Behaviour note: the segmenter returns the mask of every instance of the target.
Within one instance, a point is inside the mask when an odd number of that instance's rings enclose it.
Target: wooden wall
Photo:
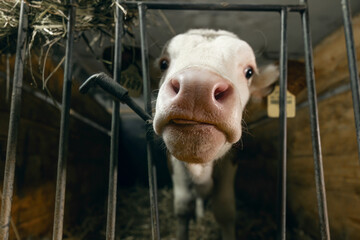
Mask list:
[[[18,142],[13,205],[12,210],[12,219],[22,239],[44,239],[51,236],[53,220],[56,180],[60,118],[60,111],[55,107],[45,101],[38,98],[34,95],[35,91],[44,93],[38,74],[35,76],[39,88],[34,87],[34,83],[27,68],[24,75],[24,83],[31,91],[23,90]],[[105,206],[108,179],[107,175],[110,137],[77,119],[70,117],[69,154],[67,176],[67,184],[65,216],[65,230],[69,226],[82,222],[94,205],[100,202],[100,206]],[[79,84],[74,81],[72,95],[72,109],[110,130],[110,115],[96,102],[88,96],[78,93]],[[1,56],[0,61],[0,175],[0,185],[3,181],[3,171],[5,162],[10,103],[5,100],[5,56]],[[61,102],[63,72],[61,68],[53,76],[47,85],[55,100]],[[56,64],[48,58],[46,68],[45,77],[55,68]],[[35,56],[32,60],[35,72],[38,68],[38,60]],[[10,239],[16,239],[11,226]],[[11,75],[13,75],[13,66],[14,60],[12,56],[11,61]]]
[[[351,92],[349,90],[318,102],[321,139],[328,209],[332,239],[360,239],[360,168],[356,138]],[[296,118],[288,120],[288,226],[299,229],[315,239],[320,239],[318,221],[317,205],[315,189],[314,168],[308,106],[297,110]],[[278,151],[278,119],[264,122],[253,129],[249,129],[250,134],[245,135],[243,141],[243,153],[241,157],[239,174],[237,179],[238,187],[238,194],[241,199],[248,199],[258,207],[264,206],[276,214],[276,191]],[[349,77],[343,27],[322,41],[314,50],[314,57],[317,92],[319,96],[332,89],[349,84]],[[357,52],[358,66],[360,68],[360,15],[353,19],[354,34]],[[307,93],[305,89],[299,93],[297,99],[298,103],[305,102]],[[250,106],[248,117],[252,115],[252,107]],[[249,117],[248,123],[257,119]],[[255,117],[264,113],[264,110]]]

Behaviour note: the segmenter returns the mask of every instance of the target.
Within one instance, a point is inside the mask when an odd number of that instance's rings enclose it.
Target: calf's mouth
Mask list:
[[[177,118],[169,121],[164,127],[162,133],[163,138],[166,145],[171,154],[179,160],[191,163],[206,163],[212,161],[217,158],[217,156],[226,143],[226,135],[213,124],[194,120],[182,119]]]
[[[209,123],[193,120],[184,119],[176,118],[178,119],[173,119],[169,121],[169,124],[188,125],[212,125]]]

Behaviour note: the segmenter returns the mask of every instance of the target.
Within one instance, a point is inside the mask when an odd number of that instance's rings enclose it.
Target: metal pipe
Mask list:
[[[112,118],[111,139],[110,155],[109,174],[108,199],[107,212],[106,240],[114,240],[115,238],[116,209],[117,191],[118,162],[119,160],[119,138],[120,116],[120,102],[114,99],[113,104]],[[123,32],[123,15],[122,10],[117,6],[122,1],[118,0],[115,6],[115,50],[114,55],[113,74],[115,82],[120,83],[121,73],[122,45],[121,41]]]
[[[103,89],[110,94],[116,99],[126,104],[137,114],[145,121],[151,121],[152,117],[139,106],[137,104],[128,94],[128,90],[124,88],[119,84],[114,81],[113,80],[113,79],[104,73],[97,73],[99,74],[95,74],[90,77],[80,86],[79,91],[82,93],[87,93],[88,90],[96,85],[98,85]]]
[[[27,44],[28,16],[28,6],[26,5],[24,0],[21,1],[18,31],[16,52],[16,56],[14,72],[13,88],[12,92],[10,114],[8,135],[5,167],[4,174],[3,189],[0,220],[0,239],[7,240],[9,236],[9,231],[11,215],[11,211],[14,179],[15,175],[16,157],[18,133],[21,109],[21,102],[23,79],[23,71],[25,59],[25,55]]]
[[[286,105],[287,99],[286,93],[287,89],[287,27],[288,9],[284,7],[281,11],[281,37],[280,60],[280,96],[279,100],[280,106],[280,115],[279,120],[280,126],[279,139],[280,137],[279,157],[278,180],[278,208],[280,215],[278,221],[278,239],[285,240],[286,238],[286,192],[287,184],[286,185],[287,176],[287,112]]]
[[[323,240],[327,239],[328,240],[330,239],[330,235],[328,218],[325,185],[323,169],[322,158],[319,124],[318,119],[318,114],[315,81],[313,59],[313,55],[312,50],[309,18],[309,14],[308,9],[302,13],[301,16],[303,28],[304,45],[305,53],[306,76],[308,95],[310,118],[312,138],[312,143],[314,158],[316,190],[317,196],[319,216],[321,239]],[[301,2],[307,5],[307,0],[301,0]]]
[[[358,150],[358,156],[360,162],[360,98],[359,73],[357,68],[357,64],[356,49],[354,45],[354,40],[352,26],[351,17],[350,4],[348,0],[341,0],[342,9],[343,13],[344,27],[346,41],[348,60],[349,69],[353,103],[355,122],[357,136]]]
[[[288,11],[293,12],[302,12],[306,9],[305,5],[301,4],[296,5],[296,4],[283,5],[277,4],[252,4],[230,3],[221,3],[223,2],[215,3],[178,3],[174,2],[170,3],[160,2],[125,2],[126,6],[129,8],[136,8],[140,4],[144,6],[145,8],[150,9],[176,10],[204,10],[241,11],[253,11],[276,12],[280,12],[284,7],[288,8]]]
[[[149,185],[150,203],[151,213],[152,235],[152,239],[160,239],[159,223],[158,214],[157,198],[156,177],[156,173],[155,166],[152,159],[153,157],[152,153],[153,147],[154,138],[152,128],[152,126],[149,122],[147,125],[147,146],[148,168]],[[146,29],[146,7],[143,3],[139,3],[138,6],[140,25],[141,46],[142,64],[143,84],[144,92],[145,110],[151,117],[152,115],[151,95],[150,84],[149,72],[148,55],[147,40]]]
[[[350,84],[346,83],[336,87],[328,90],[318,96],[318,102],[321,102],[330,98],[348,91],[351,89]],[[298,104],[297,103],[296,109],[298,110],[308,106],[308,102],[306,101],[303,102]]]
[[[69,118],[71,94],[72,76],[72,56],[74,28],[75,24],[76,8],[75,4],[77,0],[70,0],[68,16],[65,61],[64,73],[63,90],[62,106],[61,117],[60,129],[59,150],[58,158],[57,177],[56,189],[55,206],[54,218],[53,233],[53,240],[62,240],[63,230],[64,209],[65,201],[66,179],[66,169],[68,153],[69,125]]]

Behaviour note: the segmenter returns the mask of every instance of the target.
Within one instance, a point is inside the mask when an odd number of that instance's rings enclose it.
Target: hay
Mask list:
[[[119,200],[118,209],[118,233],[117,238],[129,240],[133,239],[140,240],[146,240],[151,239],[151,224],[150,219],[149,196],[148,188],[144,187],[136,187],[129,192],[129,190],[122,190],[119,195],[124,197]],[[159,215],[160,233],[161,239],[168,240],[175,240],[176,224],[176,220],[173,208],[173,194],[171,189],[167,188],[163,188],[158,190],[158,203]],[[212,213],[206,210],[204,218],[197,222],[192,219],[190,226],[190,239],[201,239],[214,240],[219,239],[219,230]]]
[[[67,29],[67,14],[69,7],[64,1],[56,0],[42,0],[38,1],[33,0],[25,2],[29,6],[28,17],[29,24],[28,34],[30,41],[29,46],[40,46],[53,44],[59,41],[65,37]],[[85,31],[96,31],[109,37],[113,37],[114,21],[114,7],[120,7],[125,14],[125,32],[132,37],[132,23],[137,17],[137,11],[126,11],[125,8],[114,3],[113,0],[99,0],[93,1],[83,0],[79,0],[76,6],[76,16],[75,31],[77,35],[82,37]],[[20,4],[20,0],[15,1],[9,0],[0,0],[0,54],[7,53],[14,53],[14,44],[9,44],[16,41],[17,29],[19,21]]]
[[[148,187],[137,186],[135,187],[119,189],[118,194],[116,229],[116,240],[147,240],[152,239],[151,234],[151,226]],[[275,239],[276,231],[276,226],[271,215],[267,212],[260,209],[251,209],[248,205],[238,202],[237,205],[237,217],[236,228],[238,239],[255,240],[268,240]],[[65,229],[65,235],[64,240],[99,239],[105,238],[106,221],[106,217],[102,207],[92,208],[103,210],[101,211],[89,213],[85,220],[80,226]],[[158,190],[158,206],[159,212],[160,234],[162,240],[175,240],[176,224],[176,219],[173,208],[173,194],[172,189],[164,187]],[[211,210],[211,201],[206,204],[204,217],[198,221],[191,220],[189,228],[190,240],[217,240],[221,239],[221,234],[219,226],[216,222]],[[292,236],[290,239],[306,239],[304,238],[297,238]]]
[[[58,59],[51,59],[58,62],[56,69],[45,77],[45,70],[46,62],[49,56],[59,56],[59,52],[55,46],[62,48],[65,46],[64,42],[67,31],[68,11],[69,5],[60,0],[27,0],[26,4],[28,7],[28,21],[27,38],[28,46],[26,54],[27,66],[33,81],[33,86],[37,87],[37,83],[35,75],[41,76],[42,88],[51,98],[51,94],[47,87],[47,83],[52,76],[60,67],[63,64],[65,57]],[[83,0],[78,0],[76,6],[76,20],[74,30],[74,41],[82,39],[94,57],[101,62],[106,61],[96,56],[92,46],[96,42],[100,43],[105,39],[114,39],[114,8],[119,7],[124,14],[124,39],[128,41],[133,41],[133,29],[137,24],[137,10],[128,11],[122,6],[118,5],[112,0],[97,0],[93,1]],[[17,37],[21,0],[0,0],[0,55],[5,54],[10,55],[16,53],[16,47]],[[38,56],[39,67],[32,66],[31,57],[32,54]],[[89,40],[86,33],[90,33],[92,40]],[[66,51],[60,51],[61,56]]]
[[[151,234],[151,226],[149,200],[149,192],[147,187],[136,186],[124,189],[119,189],[118,194],[116,229],[116,240],[147,240],[152,239]],[[99,212],[97,210],[89,213],[84,222],[79,226],[68,226],[64,231],[64,240],[99,239],[105,238],[106,220],[105,212]],[[173,194],[171,189],[167,188],[163,188],[158,190],[158,205],[159,213],[160,235],[162,240],[175,240],[176,224],[176,220],[173,209]],[[211,212],[206,210],[204,218],[197,222],[192,220],[190,226],[190,239],[198,239],[215,240],[219,239],[220,235],[219,229]],[[93,209],[101,209],[96,207]]]

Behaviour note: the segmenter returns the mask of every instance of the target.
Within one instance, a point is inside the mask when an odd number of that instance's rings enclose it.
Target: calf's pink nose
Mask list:
[[[202,108],[208,111],[218,111],[224,109],[229,101],[233,100],[233,87],[229,80],[223,78],[219,75],[208,70],[195,68],[193,69],[188,69],[177,74],[171,78],[166,89],[170,101],[182,108]]]

